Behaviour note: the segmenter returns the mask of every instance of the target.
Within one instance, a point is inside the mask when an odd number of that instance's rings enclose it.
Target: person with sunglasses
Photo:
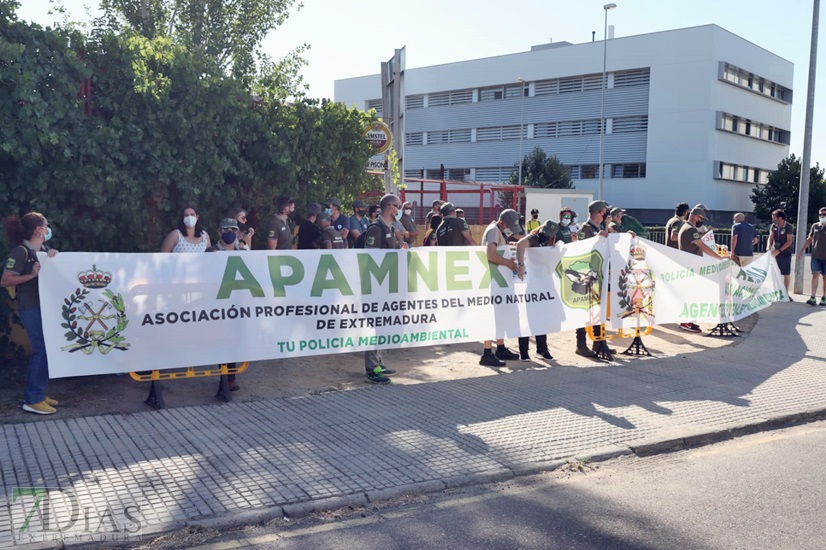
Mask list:
[[[380,213],[377,223],[371,223],[365,232],[364,249],[388,249],[392,250],[408,248],[407,243],[403,241],[397,241],[396,234],[393,227],[393,222],[401,218],[402,204],[398,196],[391,194],[387,194],[380,201]],[[366,374],[369,382],[379,384],[385,384],[390,382],[389,376],[396,372],[386,368],[383,363],[381,350],[369,350],[364,352]]]
[[[230,210],[228,217],[234,219],[238,225],[239,247],[244,250],[252,250],[252,239],[255,233],[255,230],[248,223],[247,211],[239,207],[235,207]]]

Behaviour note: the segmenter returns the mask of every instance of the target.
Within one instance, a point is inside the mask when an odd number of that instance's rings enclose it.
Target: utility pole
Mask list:
[[[817,58],[817,46],[819,22],[819,0],[813,0],[813,12],[808,83],[803,155],[801,161],[801,171],[799,189],[799,199],[797,221],[796,242],[797,246],[802,246],[807,237],[811,155],[813,120]],[[797,294],[803,293],[804,260],[795,264],[793,284],[793,291]]]

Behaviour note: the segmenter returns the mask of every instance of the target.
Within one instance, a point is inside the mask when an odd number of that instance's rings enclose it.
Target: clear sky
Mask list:
[[[590,42],[593,30],[602,38],[605,0],[418,0],[407,2],[396,0],[304,0],[304,8],[293,13],[283,27],[276,30],[265,42],[265,51],[278,58],[301,44],[310,43],[304,76],[313,97],[332,97],[335,79],[378,73],[381,61],[391,58],[395,48],[407,47],[407,69],[529,50],[531,46],[549,41]],[[615,26],[615,36],[620,37],[707,24],[716,24],[794,63],[795,69],[791,153],[802,155],[812,17],[812,0],[614,0],[618,7],[609,13],[609,24]],[[826,166],[826,104],[815,108],[812,160]],[[58,19],[48,14],[49,0],[22,0],[18,16],[46,25]],[[97,6],[97,0],[62,0],[74,21],[88,20],[84,6]],[[826,95],[826,53],[823,49],[826,28],[820,27],[820,64],[816,98]]]

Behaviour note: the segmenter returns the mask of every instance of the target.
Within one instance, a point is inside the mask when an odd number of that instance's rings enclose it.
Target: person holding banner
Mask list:
[[[583,240],[598,236],[603,237],[607,237],[607,230],[602,228],[608,215],[609,206],[605,201],[599,200],[595,200],[588,204],[589,215],[589,219],[579,228],[578,239]],[[576,354],[586,357],[594,357],[598,354],[592,349],[587,346],[586,331],[584,327],[576,330]],[[602,326],[598,326],[595,330],[595,334],[598,338],[602,338]],[[609,348],[606,343],[605,348],[609,353],[613,353],[613,349]]]
[[[211,245],[209,235],[203,228],[200,218],[193,206],[188,206],[183,210],[182,217],[177,228],[169,233],[163,242],[160,251],[168,253],[169,252],[179,253],[186,252],[205,252]]]
[[[49,370],[42,325],[39,292],[39,272],[41,268],[37,255],[37,251],[46,252],[48,257],[54,257],[58,250],[50,249],[44,244],[53,236],[47,220],[41,213],[29,212],[20,218],[13,216],[6,219],[6,234],[9,241],[15,247],[10,251],[0,282],[0,286],[9,289],[9,294],[18,299],[18,315],[26,331],[32,346],[32,354],[29,362],[25,385],[23,410],[34,414],[47,415],[55,413],[58,401],[45,395],[49,377]]]
[[[402,203],[398,196],[391,194],[386,194],[380,201],[380,215],[376,223],[370,224],[365,232],[364,249],[387,249],[394,250],[399,248],[407,249],[408,245],[404,242],[398,243],[393,226],[393,222],[401,218],[402,210]],[[369,350],[364,352],[365,367],[368,380],[372,383],[385,384],[390,382],[389,376],[397,372],[383,366],[381,350]]]
[[[781,274],[784,278],[784,283],[790,302],[794,301],[789,292],[792,249],[794,234],[794,227],[786,221],[786,212],[781,209],[777,209],[772,212],[772,222],[767,248],[772,251],[771,254],[775,258]]]
[[[482,241],[486,248],[486,253],[488,261],[496,266],[500,265],[505,266],[513,272],[518,270],[517,263],[512,259],[507,259],[499,255],[498,248],[507,246],[507,239],[512,236],[524,234],[523,230],[519,224],[519,214],[512,209],[504,209],[500,213],[497,220],[490,223],[483,234]],[[505,365],[504,360],[514,360],[519,359],[519,355],[514,353],[507,348],[503,339],[498,339],[495,356],[492,351],[492,340],[484,341],[483,355],[480,360],[479,364],[484,366],[501,367]]]
[[[543,225],[532,230],[530,234],[518,241],[516,250],[517,258],[517,275],[520,280],[524,280],[525,272],[525,252],[528,247],[554,246],[556,242],[556,237],[559,227],[557,223],[551,220],[546,220]],[[552,360],[553,358],[548,349],[547,342],[547,334],[535,335],[536,353],[546,360]],[[530,337],[519,337],[518,341],[520,353],[520,361],[526,362],[530,361],[528,351]]]
[[[695,206],[690,212],[687,220],[681,225],[678,236],[679,250],[700,256],[704,253],[718,259],[723,258],[703,242],[701,234],[697,226],[705,221],[706,215],[706,211],[698,206]],[[702,332],[702,330],[695,322],[688,322],[686,323],[680,323],[680,328],[692,332]]]
[[[670,247],[675,249],[679,249],[679,245],[678,238],[680,229],[687,219],[691,209],[687,203],[682,202],[675,205],[675,215],[667,221],[665,233],[665,244]]]
[[[813,306],[817,305],[816,296],[819,279],[823,278],[823,295],[819,305],[826,306],[826,206],[819,209],[819,221],[813,224],[807,239],[797,255],[797,260],[801,261],[803,254],[809,245],[814,245],[812,249],[811,260],[812,281],[811,284],[811,297],[806,303]]]

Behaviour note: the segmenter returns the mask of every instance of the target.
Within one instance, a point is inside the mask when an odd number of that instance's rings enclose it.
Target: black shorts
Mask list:
[[[791,254],[782,253],[778,255],[777,254],[776,259],[781,275],[789,275],[791,268]]]

